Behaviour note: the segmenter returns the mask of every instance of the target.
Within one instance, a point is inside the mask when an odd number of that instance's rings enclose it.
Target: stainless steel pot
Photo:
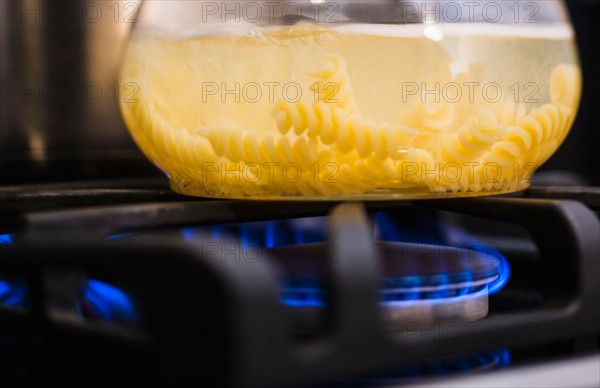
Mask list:
[[[130,174],[148,170],[148,164],[137,150],[125,128],[118,109],[119,88],[117,76],[120,55],[129,32],[135,21],[140,1],[93,1],[0,0],[1,51],[0,90],[1,105],[0,142],[0,180],[5,181],[62,179]]]

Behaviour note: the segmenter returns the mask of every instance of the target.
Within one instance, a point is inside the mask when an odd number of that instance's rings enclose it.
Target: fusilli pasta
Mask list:
[[[443,160],[468,161],[474,160],[493,145],[503,133],[506,128],[499,124],[494,114],[488,109],[482,109],[478,115],[468,120],[467,124],[461,126],[456,133],[445,135],[441,144],[441,153]]]
[[[126,121],[134,120],[144,133],[135,140],[146,145],[141,148],[155,160],[162,160],[161,166],[181,185],[193,183],[202,187],[195,190],[229,196],[252,195],[256,193],[275,192],[285,195],[342,195],[366,193],[376,190],[403,189],[425,187],[432,192],[456,192],[517,189],[525,186],[531,170],[513,168],[514,164],[541,163],[547,159],[563,140],[572,122],[581,87],[579,71],[575,65],[559,65],[552,73],[550,91],[552,101],[527,113],[524,105],[507,101],[497,110],[484,108],[461,126],[454,122],[459,115],[451,103],[415,103],[400,125],[391,125],[362,118],[354,97],[344,59],[328,53],[322,67],[310,74],[318,79],[317,101],[288,102],[282,99],[273,104],[272,114],[277,130],[250,130],[233,126],[198,127],[195,131],[170,125],[152,100],[132,105],[125,113]],[[203,176],[203,165],[207,162],[219,163],[227,170],[226,181],[219,175]],[[262,166],[272,164],[271,175],[245,168],[254,164]],[[312,167],[315,163],[322,166],[329,164],[335,167],[335,173]],[[331,97],[327,90],[328,83],[338,88],[336,95]],[[286,166],[291,164],[296,168],[290,179]]]

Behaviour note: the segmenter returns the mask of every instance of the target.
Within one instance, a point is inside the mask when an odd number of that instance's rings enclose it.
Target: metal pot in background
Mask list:
[[[127,175],[152,174],[155,170],[135,147],[123,123],[118,107],[119,89],[117,77],[120,56],[140,5],[140,1],[73,0],[59,1],[31,0],[0,0],[1,51],[0,84],[1,111],[0,134],[0,182],[38,181],[60,179],[65,180],[98,177],[113,177]]]

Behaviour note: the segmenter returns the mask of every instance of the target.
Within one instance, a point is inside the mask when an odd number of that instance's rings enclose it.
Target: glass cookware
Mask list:
[[[448,2],[444,1],[224,1],[185,1],[153,1],[144,3],[126,53],[121,73],[121,108],[133,138],[146,155],[168,175],[173,191],[194,196],[261,199],[374,199],[440,197],[495,194],[525,189],[533,172],[553,154],[566,137],[576,115],[580,96],[581,81],[572,29],[561,1]]]

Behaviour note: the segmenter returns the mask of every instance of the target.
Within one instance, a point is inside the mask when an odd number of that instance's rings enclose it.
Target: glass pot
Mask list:
[[[512,192],[527,189],[532,173],[554,153],[568,134],[579,104],[581,81],[573,33],[561,1],[510,1],[490,2],[314,0],[310,1],[154,1],[144,2],[121,68],[121,108],[132,136],[146,155],[168,175],[172,189],[183,194],[206,197],[260,199],[375,199],[473,196]]]

